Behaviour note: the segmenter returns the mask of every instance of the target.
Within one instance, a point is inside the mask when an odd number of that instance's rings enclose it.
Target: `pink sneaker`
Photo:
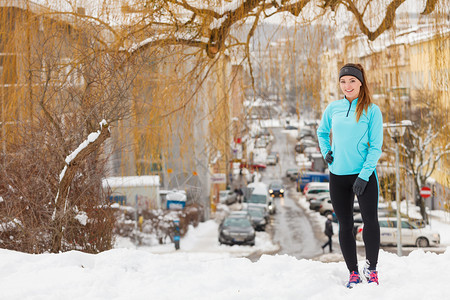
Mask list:
[[[346,286],[348,288],[352,288],[357,284],[361,283],[361,279],[359,273],[354,271],[350,273],[350,276],[349,281]]]
[[[371,283],[377,283],[375,284],[379,285],[378,276],[378,272],[375,270],[368,270],[369,272],[369,276],[368,281],[369,285]]]

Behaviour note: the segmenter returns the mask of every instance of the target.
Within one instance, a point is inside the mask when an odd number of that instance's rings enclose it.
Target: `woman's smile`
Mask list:
[[[340,79],[340,87],[346,98],[350,101],[354,100],[354,99],[358,98],[362,83],[355,77],[350,75],[347,76],[342,76]]]

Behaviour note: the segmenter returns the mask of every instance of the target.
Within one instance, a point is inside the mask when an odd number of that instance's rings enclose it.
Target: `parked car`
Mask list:
[[[266,161],[266,165],[276,165],[277,163],[277,157],[275,155],[271,154],[269,154],[268,156],[267,154]]]
[[[334,211],[333,207],[331,203],[331,199],[329,198],[327,198],[325,202],[324,200],[318,210],[320,214],[326,216],[333,213]]]
[[[267,220],[264,214],[264,211],[253,207],[254,208],[247,208],[247,210],[250,215],[252,224],[256,231],[264,231],[267,223]]]
[[[329,193],[321,193],[319,194],[318,194],[313,198],[310,200],[310,204],[309,208],[312,210],[316,211],[320,211],[319,210],[322,205],[322,202],[330,199],[330,197]]]
[[[266,128],[263,128],[261,129],[256,133],[254,137],[257,138],[267,136],[265,137],[270,137],[271,135],[270,131]]]
[[[396,217],[396,209],[380,208],[378,210],[378,217],[381,218],[386,218],[395,219]],[[356,206],[354,208],[354,212],[358,212],[354,215],[354,228],[355,236],[356,234],[363,223],[362,216],[360,212],[360,210],[355,210]],[[402,219],[406,219],[413,223],[418,227],[421,228],[425,227],[425,224],[423,220],[409,217],[407,214],[401,213],[400,216]],[[357,202],[356,200],[355,205]],[[358,207],[359,209],[359,204]]]
[[[255,148],[266,148],[268,146],[268,142],[267,139],[262,138],[258,138],[255,143]]]
[[[275,155],[276,159],[276,163],[280,162],[279,161],[279,153],[275,151],[270,152],[270,155]]]
[[[263,206],[251,203],[248,203],[247,206],[247,210],[252,210],[257,209],[261,211],[265,219],[267,224],[270,222],[270,215],[266,207],[263,207]]]
[[[305,138],[303,139],[295,145],[295,148],[294,148],[297,153],[303,153],[306,148],[309,147],[317,147],[318,145],[319,144],[315,141],[309,138]]]
[[[311,170],[312,166],[312,162],[309,158],[308,156],[307,156],[303,153],[296,155],[295,159],[298,168],[302,173],[308,171],[306,170]],[[298,176],[294,178],[291,178],[291,180],[298,180]]]
[[[329,193],[329,183],[322,183],[318,184],[310,185],[309,186],[305,193],[304,194],[307,201],[309,201],[317,195],[317,194],[322,193]]]
[[[233,217],[240,218],[238,217],[244,218],[248,218],[246,219],[251,220],[251,216],[247,210],[240,210],[236,211],[231,211],[229,215],[227,216],[232,217]]]
[[[315,139],[316,138],[316,134],[314,130],[315,129],[313,129],[309,127],[304,127],[300,129],[297,134],[297,140],[301,141],[303,139],[307,138],[311,139]]]
[[[316,172],[320,172],[323,173],[327,168],[327,164],[324,159],[321,153],[314,153],[309,156],[309,157],[312,162],[312,165],[311,170]]]
[[[440,244],[440,234],[436,231],[425,227],[421,229],[415,222],[405,219],[401,219],[401,239],[402,245],[407,245],[420,247],[437,246]],[[380,244],[385,245],[397,245],[397,219],[393,218],[379,218],[380,232]],[[362,235],[364,224],[357,231],[356,239],[362,241]]]
[[[246,245],[255,246],[255,230],[249,219],[241,217],[227,217],[222,222],[219,227],[219,237],[218,239],[220,244],[224,244],[233,245],[237,244],[240,245]]]
[[[325,173],[315,172],[303,172],[299,177],[297,181],[297,191],[300,191],[305,192],[305,186],[307,186],[311,182],[329,182],[329,174]]]
[[[274,181],[276,182],[271,182],[269,186],[269,193],[272,198],[277,197],[284,197],[284,193],[285,191],[282,183],[278,181]]]
[[[298,131],[297,140],[301,140],[305,138],[310,138],[314,139],[315,137],[315,133],[313,129],[308,127],[303,127]]]
[[[219,202],[222,203],[229,205],[234,203],[237,201],[237,197],[236,193],[230,190],[223,190],[219,192]]]
[[[360,208],[358,199],[355,195],[354,200],[354,204],[353,209],[354,213],[360,213]]]
[[[321,154],[320,151],[319,147],[317,146],[309,146],[305,148],[303,152],[308,158],[312,156],[313,155],[317,154]]]
[[[299,169],[297,168],[292,168],[287,170],[286,171],[286,177],[287,177],[292,180],[296,180],[299,173]]]
[[[254,164],[246,163],[242,163],[240,166],[241,170],[242,168],[246,168],[252,170],[264,170],[266,167],[266,165],[262,163],[252,163]]]

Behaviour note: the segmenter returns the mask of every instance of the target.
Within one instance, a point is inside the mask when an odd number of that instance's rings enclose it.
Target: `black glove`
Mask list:
[[[326,154],[325,161],[329,164],[331,164],[332,163],[334,159],[332,155],[332,151],[330,151],[332,150],[328,151],[327,156]]]
[[[359,177],[358,176],[354,183],[353,188],[353,192],[358,196],[362,195],[366,187],[368,182],[364,180]]]

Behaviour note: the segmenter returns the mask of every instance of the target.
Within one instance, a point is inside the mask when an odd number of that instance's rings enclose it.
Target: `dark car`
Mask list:
[[[219,227],[219,240],[218,238],[220,244],[236,245],[246,245],[255,246],[255,230],[251,223],[249,219],[241,217],[227,217],[222,222]]]
[[[285,191],[283,186],[280,181],[279,183],[278,181],[276,182],[272,182],[269,186],[269,193],[271,197],[284,197],[284,193]]]
[[[314,139],[315,137],[315,132],[312,128],[304,127],[305,128],[301,128],[298,132],[297,140],[301,140],[305,138],[309,138]]]
[[[247,206],[247,210],[254,209],[260,210],[261,211],[263,215],[266,220],[266,224],[268,224],[270,221],[270,213],[265,207],[258,204],[250,203],[248,203]]]
[[[264,231],[267,223],[267,219],[266,219],[263,209],[249,208],[247,210],[250,215],[252,224],[256,231]]]

